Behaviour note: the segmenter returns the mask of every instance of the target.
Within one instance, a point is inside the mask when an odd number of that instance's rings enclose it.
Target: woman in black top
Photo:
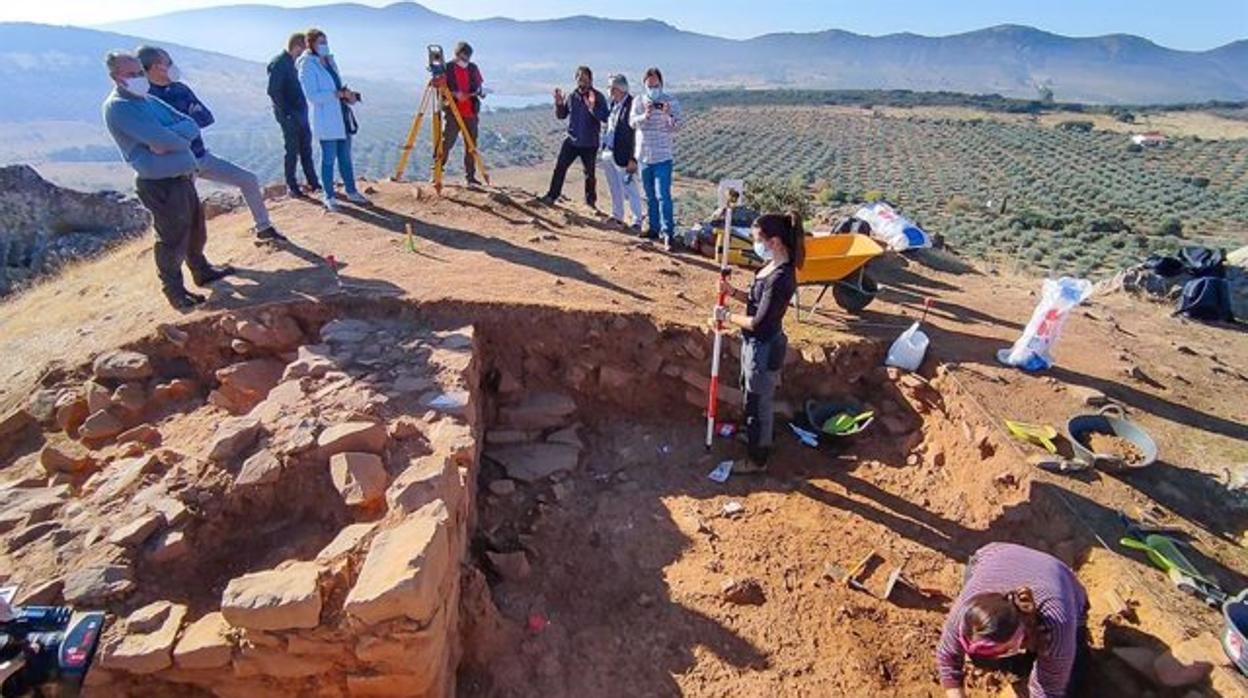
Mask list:
[[[799,216],[772,213],[761,216],[753,223],[754,253],[767,262],[756,274],[747,293],[732,287],[726,278],[720,281],[727,297],[746,303],[745,313],[732,313],[725,307],[716,308],[715,320],[741,329],[743,341],[741,355],[741,386],[745,396],[745,421],[749,459],[734,465],[734,472],[755,473],[764,471],[773,440],[773,398],[787,347],[787,338],[783,332],[782,321],[797,286],[796,271],[804,262],[804,234]]]

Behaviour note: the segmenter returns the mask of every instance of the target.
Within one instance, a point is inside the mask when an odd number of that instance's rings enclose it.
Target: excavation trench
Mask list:
[[[3,534],[15,580],[37,599],[106,607],[115,616],[88,684],[94,695],[371,695],[552,696],[721,695],[849,695],[868,685],[906,695],[927,695],[934,687],[930,656],[942,620],[940,594],[883,600],[850,590],[828,578],[829,563],[848,566],[871,550],[925,586],[956,592],[959,563],[987,540],[1019,540],[1074,560],[1087,551],[1044,491],[1007,453],[946,379],[898,375],[880,367],[884,347],[872,341],[792,348],[778,398],[786,416],[810,399],[851,399],[878,414],[871,430],[830,450],[811,450],[792,438],[782,416],[770,475],[715,483],[706,476],[719,460],[742,455],[739,443],[721,438],[709,454],[701,443],[710,336],[696,327],[657,324],[647,316],[480,304],[345,300],[255,307],[174,327],[87,366],[48,374],[26,424],[4,438],[6,494],[43,505],[9,508]],[[734,379],[727,379],[725,401],[730,419],[740,407]],[[725,352],[724,376],[736,376],[736,351]],[[757,589],[745,606],[727,589]]]

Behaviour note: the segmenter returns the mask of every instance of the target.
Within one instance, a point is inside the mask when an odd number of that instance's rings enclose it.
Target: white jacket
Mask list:
[[[317,56],[308,50],[296,62],[299,81],[309,106],[310,127],[315,140],[342,140],[347,138],[346,127],[342,108],[333,77]],[[332,56],[327,59],[337,68]]]

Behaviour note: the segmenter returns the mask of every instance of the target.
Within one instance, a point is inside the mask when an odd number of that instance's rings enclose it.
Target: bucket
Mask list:
[[[1157,446],[1151,437],[1141,428],[1126,418],[1121,409],[1115,405],[1108,405],[1095,414],[1078,415],[1069,420],[1066,427],[1067,435],[1077,459],[1108,470],[1133,470],[1147,467],[1156,461],[1158,454]],[[1142,462],[1133,464],[1127,464],[1113,455],[1093,453],[1082,440],[1086,435],[1097,433],[1116,436],[1133,444],[1143,456]]]
[[[1225,652],[1239,670],[1243,673],[1248,674],[1248,620],[1248,602],[1246,598],[1248,590],[1244,590],[1223,605],[1223,613],[1225,624],[1222,636],[1222,644]]]

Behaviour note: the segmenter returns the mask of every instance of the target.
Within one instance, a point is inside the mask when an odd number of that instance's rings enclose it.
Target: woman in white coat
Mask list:
[[[356,122],[349,106],[358,102],[361,95],[346,88],[330,51],[325,33],[318,29],[309,29],[306,34],[306,50],[296,63],[300,84],[310,108],[310,125],[314,138],[320,142],[322,153],[321,174],[324,190],[324,205],[330,211],[338,211],[334,188],[334,166],[336,161],[349,201],[364,205],[370,202],[357,190],[351,157],[351,136],[356,132]]]

